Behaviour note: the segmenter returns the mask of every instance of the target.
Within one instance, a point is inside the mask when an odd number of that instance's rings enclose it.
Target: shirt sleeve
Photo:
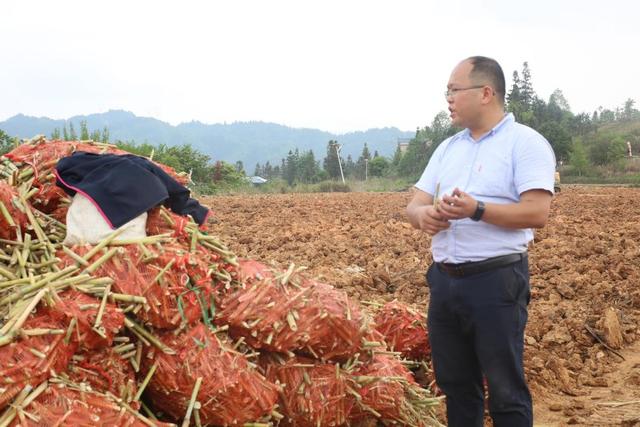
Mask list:
[[[435,193],[438,180],[438,175],[441,161],[445,146],[451,139],[444,141],[436,148],[420,178],[415,185],[416,188],[433,196]]]
[[[514,155],[514,183],[518,193],[521,194],[526,191],[536,189],[542,189],[554,193],[555,155],[551,146],[543,136],[534,131],[519,144],[516,145],[516,149]]]

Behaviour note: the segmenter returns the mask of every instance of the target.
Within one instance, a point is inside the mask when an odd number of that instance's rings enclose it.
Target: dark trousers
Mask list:
[[[482,426],[484,406],[483,375],[487,379],[489,395],[489,411],[496,427],[531,427],[533,422],[531,396],[524,377],[523,364],[524,331],[527,320],[527,308],[530,297],[528,262],[525,258],[516,263],[493,270],[464,277],[453,277],[443,271],[435,264],[431,265],[427,273],[427,280],[430,290],[430,298],[428,314],[428,329],[432,352],[432,360],[437,385],[446,396],[448,425],[452,427],[469,427]]]

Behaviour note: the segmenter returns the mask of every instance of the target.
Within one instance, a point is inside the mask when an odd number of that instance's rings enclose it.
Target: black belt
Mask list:
[[[461,263],[456,264],[452,263],[436,263],[437,267],[442,271],[454,277],[464,277],[485,272],[506,266],[517,262],[527,258],[527,252],[512,254],[486,259],[481,261]]]

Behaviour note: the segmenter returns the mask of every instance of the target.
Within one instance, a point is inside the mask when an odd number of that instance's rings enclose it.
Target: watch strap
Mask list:
[[[474,213],[471,217],[471,220],[475,221],[479,221],[482,217],[484,214],[485,210],[485,206],[484,202],[480,201],[478,201],[477,207]]]

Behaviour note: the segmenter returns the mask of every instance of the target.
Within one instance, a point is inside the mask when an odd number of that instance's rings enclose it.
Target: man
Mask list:
[[[527,247],[533,236],[532,228],[541,228],[547,223],[553,191],[555,158],[549,143],[534,130],[515,122],[513,115],[504,112],[505,80],[501,67],[495,60],[484,57],[471,57],[458,64],[450,76],[446,93],[452,124],[466,129],[439,144],[416,186],[417,190],[406,211],[412,226],[431,234],[433,262],[427,273],[430,296],[428,324],[436,382],[446,396],[448,426],[483,426],[483,375],[488,380],[489,408],[495,427],[532,426],[532,404],[523,369],[524,332],[530,295]]]

